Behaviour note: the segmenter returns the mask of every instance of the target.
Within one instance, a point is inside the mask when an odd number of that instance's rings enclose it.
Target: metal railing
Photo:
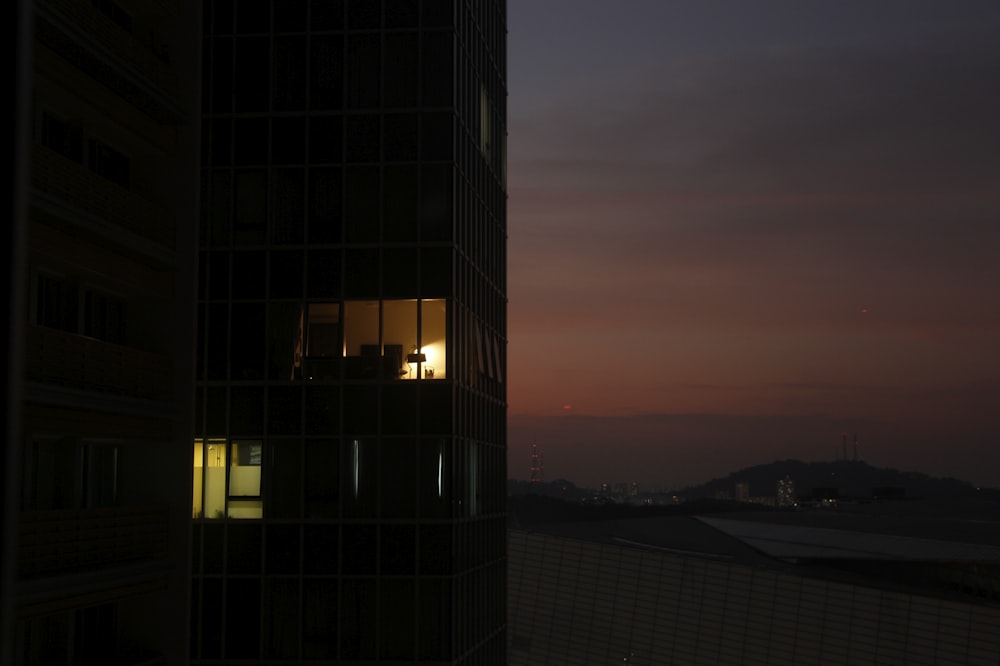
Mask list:
[[[40,144],[34,144],[33,149],[31,171],[32,188],[57,198],[80,210],[169,248],[174,248],[174,227],[172,217],[169,212],[144,198],[111,182],[72,160]]]
[[[164,558],[168,551],[168,513],[165,507],[117,507],[88,509],[22,512],[19,516],[18,577],[22,578],[65,571],[114,565],[140,560]]]
[[[171,394],[171,365],[168,357],[162,355],[113,344],[80,335],[36,325],[30,326],[26,340],[25,370],[29,380],[100,392],[154,400],[168,400]]]

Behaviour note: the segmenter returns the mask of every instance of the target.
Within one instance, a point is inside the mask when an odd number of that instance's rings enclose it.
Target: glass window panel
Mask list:
[[[314,35],[311,40],[310,99],[310,107],[314,110],[331,110],[340,109],[343,105],[343,87],[344,73],[343,38],[339,35]],[[314,10],[312,21],[313,30],[317,29],[317,17]]]
[[[414,114],[389,114],[384,117],[384,161],[397,162],[403,161],[408,162],[417,161],[418,149],[418,116]]]
[[[307,252],[307,286],[306,293],[309,298],[339,298],[341,291],[341,254],[339,250],[313,250]]]
[[[417,422],[417,392],[416,385],[412,383],[393,383],[383,387],[382,404],[382,434],[412,434],[416,432]]]
[[[267,203],[267,176],[265,170],[236,171],[235,192],[234,243],[243,245],[263,243],[266,235]]]
[[[301,386],[274,386],[268,389],[268,424],[267,429],[270,434],[297,434],[301,432]]]
[[[419,530],[419,548],[420,552],[419,571],[420,575],[449,575],[452,571],[452,527],[448,525],[420,525]]]
[[[266,526],[265,537],[265,573],[270,574],[291,574],[299,572],[299,525],[271,524]]]
[[[377,241],[379,236],[380,192],[379,168],[372,166],[354,166],[347,169],[346,176],[346,241],[351,242]]]
[[[228,578],[226,586],[225,639],[225,658],[230,659],[251,659],[259,656],[260,612],[260,578],[253,578]]]
[[[417,452],[415,440],[410,439],[392,439],[386,438],[381,441],[380,480],[379,486],[381,497],[380,510],[383,517],[396,518],[415,516],[416,500]]]
[[[377,511],[378,448],[375,439],[350,438],[345,442],[341,472],[344,515],[354,517],[376,517]]]
[[[200,517],[215,519],[224,517],[225,507],[225,482],[226,466],[225,451],[226,443],[224,439],[217,438],[205,440],[194,439],[194,466],[193,513],[196,518]]]
[[[291,250],[287,251],[271,251],[270,256],[270,297],[274,299],[291,298],[301,298],[303,290],[303,279],[304,257],[303,252],[299,250]]]
[[[451,160],[453,156],[452,148],[453,134],[453,113],[424,113],[421,118],[421,159],[435,161]]]
[[[332,659],[337,657],[338,629],[338,597],[337,580],[311,578],[304,581],[303,588],[304,597],[302,635],[303,656],[308,659]]]
[[[262,503],[260,498],[261,467],[263,446],[260,441],[244,440],[232,442],[230,446],[229,489],[229,500],[228,514],[230,518],[262,518]]]
[[[206,124],[210,131],[210,140],[209,144],[211,152],[209,163],[214,166],[229,166],[232,162],[231,150],[232,146],[231,125],[232,120],[228,119],[211,119]]]
[[[273,17],[273,24],[275,32],[301,32],[306,30],[308,19],[308,3],[304,0],[280,0],[280,7],[276,5]]]
[[[341,239],[342,201],[342,174],[340,168],[310,168],[309,174],[308,212],[309,238],[311,243],[339,243]]]
[[[298,641],[300,624],[299,609],[299,584],[297,580],[266,578],[264,582],[264,597],[263,604],[267,619],[264,625],[264,657],[295,659],[298,655]]]
[[[215,300],[223,300],[229,298],[229,281],[230,253],[226,251],[216,251],[202,254],[203,257],[208,257],[207,266],[207,273],[204,277],[208,284],[207,289],[207,298]]]
[[[379,312],[378,301],[345,301],[344,306],[344,320],[345,352],[348,357],[357,357],[362,355],[362,345],[379,345]]]
[[[450,0],[422,0],[421,7],[422,22],[424,27],[450,27],[453,21],[452,16],[454,3]]]
[[[271,188],[271,207],[270,212],[272,241],[277,244],[298,244],[303,241],[306,215],[305,171],[301,169],[279,169],[272,173]]]
[[[415,609],[415,582],[411,579],[383,579],[380,586],[380,619],[381,627],[380,658],[412,660],[415,655]]]
[[[234,142],[234,164],[238,166],[253,166],[264,165],[268,163],[268,120],[264,118],[237,118],[234,122],[235,137]]]
[[[384,193],[383,202],[383,237],[385,241],[416,241],[417,235],[419,206],[418,199],[418,168],[414,165],[388,165],[383,170]]]
[[[201,657],[218,659],[221,655],[222,640],[223,595],[221,578],[207,578],[202,581],[201,644]],[[220,547],[222,542],[220,537],[219,541]],[[221,535],[221,528],[218,533]]]
[[[315,164],[340,163],[342,160],[343,132],[343,117],[339,116],[312,116],[309,122],[309,164]]]
[[[418,483],[420,518],[445,518],[451,516],[451,462],[449,440],[442,438],[425,438],[420,441]]]
[[[340,479],[339,468],[340,451],[337,440],[310,440],[306,441],[305,489],[306,517],[338,517]]]
[[[263,552],[262,529],[260,523],[248,523],[238,524],[230,523],[227,528],[227,574],[259,574],[261,567],[261,561]]]
[[[211,174],[208,201],[206,208],[208,216],[209,243],[213,246],[226,246],[230,243],[233,183],[229,172]]]
[[[416,525],[401,525],[385,524],[380,527],[380,574],[387,575],[413,574],[416,570]]]
[[[325,30],[339,30],[343,28],[344,24],[344,4],[343,0],[311,0],[310,25],[310,29],[314,31]]]
[[[306,121],[304,117],[294,117],[290,118],[273,118],[271,129],[271,163],[276,165],[289,164],[304,164],[306,160]]]
[[[211,40],[211,83],[210,87],[211,95],[211,110],[217,113],[231,112],[233,100],[232,89],[234,40],[230,38],[217,37]],[[228,156],[228,151],[223,155],[213,154],[212,164],[227,164]]]
[[[345,659],[374,659],[376,646],[376,588],[374,579],[346,579],[342,582],[341,605],[341,657]]]
[[[222,434],[226,432],[226,389],[223,387],[211,387],[206,389],[205,425],[205,429],[208,434]]]
[[[450,240],[452,231],[452,167],[448,165],[425,165],[421,169],[420,229],[422,240]]]
[[[304,570],[306,574],[336,574],[338,567],[338,525],[310,525],[304,526]]]
[[[355,30],[359,30],[376,29],[380,27],[381,11],[381,2],[378,0],[348,0],[347,5],[347,11],[348,29]]]
[[[378,280],[380,271],[378,249],[374,248],[349,249],[345,254],[346,263],[345,278],[346,276],[345,295],[350,298],[370,298],[378,296],[379,288]]]
[[[339,377],[343,354],[340,332],[340,305],[335,303],[314,303],[308,305],[308,329],[306,355],[304,366],[306,379],[335,379]],[[307,414],[307,422],[312,423],[319,422]],[[328,405],[321,408],[325,410],[335,409],[336,405]]]
[[[230,336],[230,374],[232,379],[238,380],[263,379],[266,342],[266,315],[264,303],[234,303],[232,307],[232,322]]]
[[[417,295],[418,275],[417,262],[419,254],[415,248],[383,248],[382,275],[383,294],[388,297],[412,297]]]
[[[384,54],[384,74],[385,78],[384,93],[384,105],[389,108],[414,107],[418,106],[419,57],[418,36],[416,32],[394,33],[385,33]],[[387,7],[387,21],[393,17],[405,22],[405,3],[398,0],[393,0]],[[395,17],[391,15],[394,10],[398,13]]]
[[[452,294],[453,285],[452,281],[453,271],[452,263],[453,259],[452,249],[448,248],[431,247],[421,249],[421,262],[420,266],[421,284],[421,291],[422,295],[433,298],[446,297]]]
[[[423,379],[446,379],[447,355],[446,333],[447,327],[447,314],[446,301],[442,299],[430,299],[421,301],[421,328],[420,351],[426,356],[426,364],[421,367]]]
[[[302,364],[304,328],[303,309],[300,304],[275,302],[270,304],[268,308],[268,378],[274,380],[293,380],[300,377]]]
[[[387,28],[398,28],[415,27],[418,25],[419,15],[418,8],[419,4],[418,0],[392,0],[385,5],[385,24]]]
[[[349,108],[370,108],[379,106],[379,92],[381,80],[380,73],[380,35],[376,34],[351,35],[348,41],[347,66],[347,104]]]
[[[257,33],[269,31],[270,15],[270,0],[240,0],[236,5],[236,29],[238,33]]]
[[[236,54],[234,58],[234,90],[235,111],[267,111],[270,94],[269,84],[270,62],[268,37],[243,37],[236,40]]]
[[[368,524],[344,524],[343,529],[344,546],[342,556],[342,570],[344,574],[374,574],[377,560],[376,553],[376,526]]]
[[[418,612],[419,658],[426,660],[450,661],[451,629],[451,588],[449,580],[421,578],[419,582],[418,599]]]
[[[451,32],[423,32],[422,57],[422,83],[423,105],[427,107],[451,106],[452,101],[453,73],[454,64],[453,53],[453,38]],[[427,1],[425,0],[424,5],[426,10]]]
[[[293,37],[278,37],[274,39],[272,56],[274,73],[273,106],[275,111],[297,111],[305,109],[305,102],[307,62],[306,40],[305,36],[295,36]],[[280,11],[276,15],[285,15],[285,11]]]
[[[417,300],[388,300],[383,302],[383,329],[382,336],[386,361],[387,377],[416,378],[416,365],[407,361],[413,358],[412,354],[419,353],[417,335]]]
[[[380,158],[381,152],[380,129],[380,116],[376,114],[347,116],[346,147],[346,162],[377,162]]]
[[[240,251],[232,253],[232,298],[239,300],[248,299],[263,300],[265,296],[266,282],[266,253],[262,251]]]
[[[338,434],[340,419],[340,388],[335,386],[306,386],[306,403],[305,407],[306,433],[312,435],[324,435],[329,436]]]

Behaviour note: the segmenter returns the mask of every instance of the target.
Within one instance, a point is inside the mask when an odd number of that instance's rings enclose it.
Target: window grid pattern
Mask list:
[[[501,168],[505,130],[505,2],[472,3],[461,0],[325,1],[207,0],[205,6],[201,256],[199,294],[197,437],[203,442],[261,442],[260,518],[239,518],[225,510],[217,518],[204,504],[194,523],[191,663],[386,661],[501,664],[505,651],[506,305],[505,288],[506,198]],[[336,312],[342,345],[348,311],[362,301],[380,304],[378,326],[384,332],[389,310],[404,302],[446,305],[447,367],[413,381],[332,372],[289,371],[297,354],[308,355],[311,311]],[[480,151],[480,92],[486,77],[494,151]],[[475,108],[465,108],[458,96],[475,89]],[[401,355],[421,352],[406,343]],[[302,318],[302,333],[288,324]],[[288,343],[298,335],[301,353]],[[248,646],[240,636],[260,636]]]

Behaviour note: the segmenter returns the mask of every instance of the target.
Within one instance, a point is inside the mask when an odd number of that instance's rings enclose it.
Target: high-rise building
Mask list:
[[[505,2],[454,0],[332,1],[205,0],[202,214],[196,438],[194,442],[192,664],[360,661],[500,664],[504,662],[506,369]]]
[[[784,479],[777,481],[777,506],[794,506],[796,503],[796,498],[794,482],[790,475],[786,475]]]
[[[133,664],[186,662],[190,517],[187,510],[193,390],[198,196],[200,11],[194,1],[183,0],[36,0],[15,2],[15,84],[14,214],[6,228],[8,321],[6,359],[2,613],[0,664]]]

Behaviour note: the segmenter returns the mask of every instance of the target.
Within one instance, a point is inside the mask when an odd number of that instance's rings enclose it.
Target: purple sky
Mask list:
[[[828,460],[839,450],[841,432],[859,433],[862,457],[871,463],[1000,486],[1000,40],[1000,2],[990,1],[854,0],[623,0],[513,0],[509,1],[509,273],[509,474],[526,479],[532,439],[545,451],[546,478],[567,478],[584,485],[627,480],[671,486],[695,483],[753,464],[779,459]]]

